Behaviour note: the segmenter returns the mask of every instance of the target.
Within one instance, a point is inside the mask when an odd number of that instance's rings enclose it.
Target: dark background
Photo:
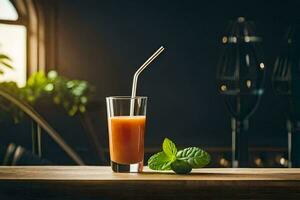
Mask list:
[[[96,88],[96,99],[100,101],[100,109],[94,122],[103,145],[107,146],[108,142],[107,135],[105,97],[113,95],[130,95],[132,78],[135,71],[156,49],[163,45],[166,50],[139,78],[137,95],[145,95],[149,97],[147,123],[146,147],[159,146],[165,136],[171,138],[180,146],[195,145],[205,147],[230,147],[231,141],[230,116],[226,109],[222,99],[217,91],[216,70],[221,48],[221,39],[229,20],[242,16],[254,21],[257,26],[256,34],[263,37],[264,57],[267,72],[265,85],[266,89],[260,105],[250,120],[250,145],[254,147],[287,147],[287,134],[285,128],[285,115],[286,103],[284,99],[275,95],[272,90],[271,83],[271,74],[275,58],[280,53],[280,43],[290,22],[299,20],[299,4],[294,1],[210,1],[174,0],[170,1],[164,0],[145,1],[137,0],[124,1],[108,0],[61,0],[57,2],[56,28],[57,66],[52,66],[62,75],[75,79],[85,79],[91,82]],[[53,117],[49,111],[46,117],[76,150],[84,153],[89,145],[78,120],[65,117],[57,118],[53,110]],[[50,152],[52,147],[49,143],[46,149]],[[56,156],[62,155],[58,151]]]
[[[221,44],[221,37],[229,20],[241,16],[254,20],[257,25],[257,34],[262,36],[264,40],[265,61],[267,70],[266,83],[266,92],[256,113],[250,119],[250,145],[255,146],[286,146],[287,140],[287,135],[285,131],[285,103],[281,98],[274,95],[271,87],[270,76],[275,58],[279,51],[279,42],[282,38],[289,22],[297,18],[296,3],[285,1],[183,1],[178,0],[172,1],[104,1],[60,0],[58,7],[58,72],[72,78],[87,79],[97,87],[97,97],[105,108],[104,97],[112,95],[129,95],[131,90],[131,81],[135,71],[161,44],[167,49],[140,77],[137,94],[142,95],[147,95],[150,99],[148,106],[148,126],[146,140],[146,145],[159,145],[165,136],[171,138],[179,145],[222,146],[231,146],[230,117],[221,98],[217,93],[216,78],[216,70]],[[106,113],[104,107],[99,116],[99,134],[106,135]]]
[[[59,2],[58,25],[58,71],[64,75],[74,78],[87,79],[97,87],[97,96],[105,106],[104,97],[112,95],[130,95],[132,77],[136,69],[162,44],[167,50],[140,77],[137,94],[149,96],[148,115],[148,127],[146,144],[159,144],[164,137],[174,138],[177,143],[204,145],[230,145],[231,136],[229,123],[230,117],[217,91],[216,80],[216,69],[221,45],[220,41],[229,19],[234,19],[238,16],[245,16],[255,21],[257,25],[257,34],[262,36],[264,40],[265,61],[267,69],[266,92],[256,113],[251,118],[250,125],[251,135],[250,139],[253,145],[286,145],[286,135],[284,125],[283,102],[273,94],[270,84],[270,74],[275,57],[279,49],[279,41],[282,37],[287,25],[286,21],[293,17],[293,5],[285,1],[207,1],[203,2],[197,1],[88,1],[77,0],[73,1],[63,0]],[[105,108],[99,117],[99,122],[104,126],[98,134],[106,134]]]

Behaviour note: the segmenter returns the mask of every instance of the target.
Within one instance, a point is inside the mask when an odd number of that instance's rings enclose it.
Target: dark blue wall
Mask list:
[[[257,25],[257,33],[264,38],[265,61],[267,69],[266,92],[256,113],[250,119],[250,143],[254,146],[285,146],[287,135],[285,131],[285,103],[283,99],[273,94],[270,81],[270,76],[275,57],[279,51],[278,41],[282,38],[289,21],[298,18],[296,2],[282,1],[209,1],[175,0],[171,1],[161,0],[149,1],[133,0],[127,1],[103,0],[59,0],[58,5],[57,27],[58,31],[58,71],[62,74],[71,78],[87,79],[97,87],[97,98],[102,102],[103,108],[99,115],[98,125],[100,134],[106,136],[106,114],[104,97],[112,95],[130,95],[132,76],[137,67],[161,45],[165,45],[166,51],[142,75],[138,85],[138,95],[147,95],[150,99],[148,106],[148,127],[146,141],[146,145],[155,144],[159,145],[164,137],[174,138],[179,145],[192,144],[204,146],[230,146],[231,137],[230,128],[230,117],[221,98],[217,93],[216,82],[216,67],[220,49],[220,39],[228,21],[238,16],[245,16],[255,21]],[[69,127],[65,130],[70,130],[76,135],[79,130]]]

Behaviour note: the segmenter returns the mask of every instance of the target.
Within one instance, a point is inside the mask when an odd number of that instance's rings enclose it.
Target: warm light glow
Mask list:
[[[287,166],[288,164],[288,162],[285,158],[281,157],[280,160],[280,164],[284,166]]]
[[[254,162],[255,162],[256,166],[262,166],[263,163],[261,158],[256,158]]]
[[[224,158],[221,158],[219,162],[220,165],[224,167],[228,167],[229,165],[229,161]]]
[[[265,65],[264,67],[264,63],[260,63],[260,65],[259,65],[261,69],[264,69]]]
[[[251,81],[252,80],[247,80],[246,83],[247,87],[250,88],[252,84]]]
[[[9,0],[0,0],[0,19],[5,20],[12,20],[14,21],[18,19],[18,15],[16,11],[16,10],[12,4]]]
[[[249,66],[250,66],[250,59],[249,54],[246,54],[245,58],[246,60],[246,65]]]
[[[222,39],[222,43],[227,43],[228,39],[225,35]]]
[[[26,81],[26,30],[25,26],[19,25],[0,24],[0,52],[8,56],[12,59],[11,63],[14,68],[13,70],[0,66],[3,69],[4,73],[3,75],[0,75],[0,81],[15,81],[20,86],[25,85]]]
[[[229,40],[231,43],[237,43],[237,37],[233,36],[234,37],[230,37]]]
[[[244,40],[246,41],[244,42],[248,42],[246,43],[250,42],[250,37],[249,36],[245,36]]]
[[[221,85],[220,89],[222,90],[220,91],[226,91],[227,90],[227,86],[225,85]]]
[[[245,21],[245,18],[243,17],[238,17],[238,22],[241,23]]]

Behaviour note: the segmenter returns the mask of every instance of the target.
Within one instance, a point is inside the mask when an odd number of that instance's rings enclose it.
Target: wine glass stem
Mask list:
[[[288,119],[287,122],[288,141],[288,167],[300,167],[300,160],[299,158],[300,152],[299,148],[300,144],[300,122],[296,120],[292,120]]]
[[[239,167],[248,167],[248,137],[247,133],[248,127],[248,120],[241,120],[234,118],[232,118],[232,124],[231,122],[232,130],[232,167],[236,168]]]

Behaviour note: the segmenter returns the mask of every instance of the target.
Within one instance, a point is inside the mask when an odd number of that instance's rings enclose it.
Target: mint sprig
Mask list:
[[[154,170],[171,170],[171,165],[173,161],[172,159],[165,154],[163,151],[153,155],[148,161],[148,167]]]
[[[210,155],[203,150],[197,147],[191,147],[178,151],[175,144],[169,139],[165,137],[162,147],[163,151],[157,153],[151,156],[148,161],[148,165],[150,169],[155,170],[170,170],[172,169],[175,173],[180,174],[186,174],[190,172],[194,168],[201,168],[209,164],[210,160]]]

